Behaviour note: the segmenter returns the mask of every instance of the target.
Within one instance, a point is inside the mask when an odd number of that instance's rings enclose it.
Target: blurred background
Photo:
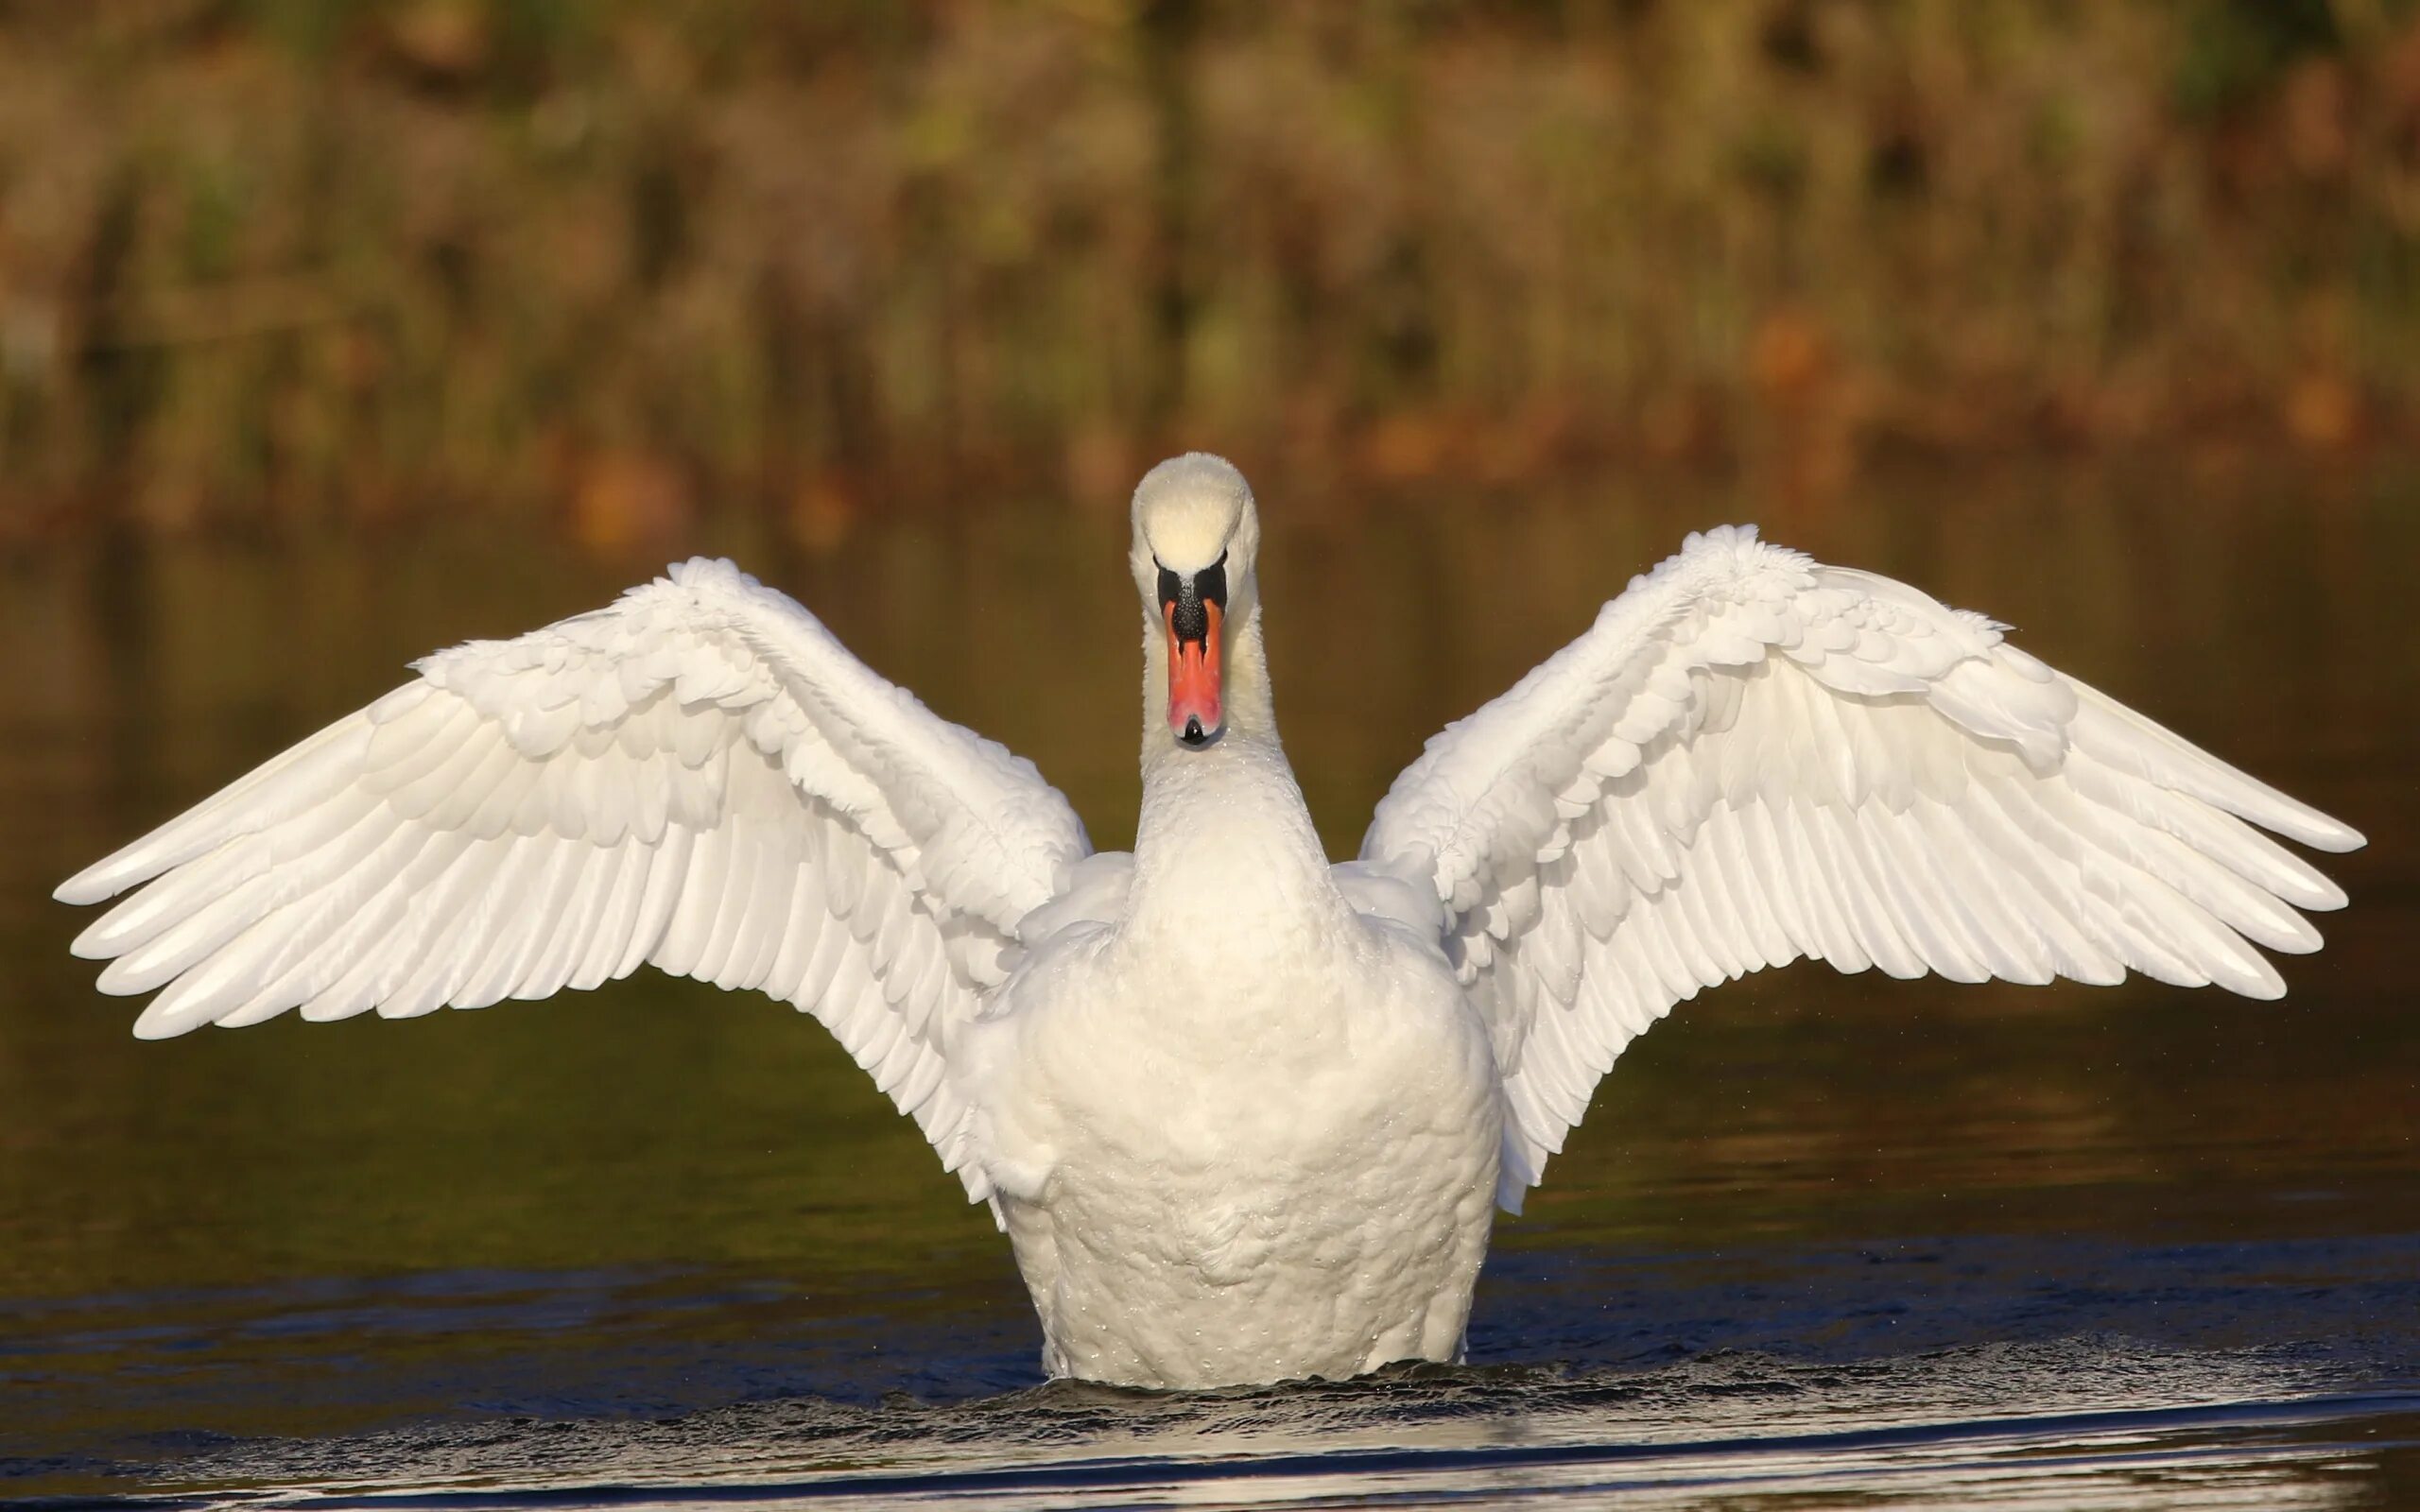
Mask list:
[[[2089,1332],[2224,1354],[2228,1382],[2268,1382],[2285,1346],[2420,1380],[2420,1047],[2407,972],[2420,920],[2420,645],[2408,615],[2420,512],[2420,5],[2408,0],[1444,0],[1289,8],[1229,1],[0,0],[0,1490],[121,1488],[222,1434],[318,1435],[441,1417],[672,1415],[759,1396],[872,1402],[897,1386],[947,1400],[1032,1383],[1035,1333],[1004,1245],[826,1036],[762,1000],[646,973],[594,994],[406,1022],[277,1023],[147,1046],[65,947],[92,916],[49,902],[56,882],[400,680],[410,657],[583,610],[690,551],[727,554],[807,604],[873,667],[1038,763],[1110,849],[1132,839],[1137,650],[1123,502],[1145,466],[1185,447],[1234,456],[1262,497],[1273,673],[1291,756],[1334,854],[1427,734],[1511,685],[1689,529],[1731,519],[2010,621],[2024,646],[2371,833],[2371,850],[2325,863],[2355,898],[2278,1005],[2157,986],[1954,988],[1793,969],[1709,994],[1629,1051],[1525,1218],[1503,1226],[1472,1332],[1476,1359],[1645,1372],[1723,1349],[1848,1361]],[[2064,1364],[2013,1385],[1986,1401],[1882,1369],[1882,1395],[1953,1418],[2103,1388]],[[2178,1375],[2114,1349],[2116,1403]],[[347,1473],[418,1475],[347,1447]]]
[[[810,549],[828,549],[865,512],[1006,488],[1115,502],[1157,455],[1201,439],[1294,478],[1531,480],[1610,464],[1764,469],[1791,489],[1833,493],[1876,457],[2171,446],[2342,454],[2409,439],[2420,397],[2420,9],[2401,0],[1441,0],[1290,9],[1207,0],[792,5],[777,0],[131,0],[92,7],[0,4],[0,535],[353,525],[443,512],[544,517],[595,542],[676,543],[702,514],[753,510]]]

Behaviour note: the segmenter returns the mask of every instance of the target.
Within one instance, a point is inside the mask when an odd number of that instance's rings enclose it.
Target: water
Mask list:
[[[2373,849],[2326,863],[2356,898],[2274,1005],[2159,987],[2019,988],[1771,972],[1690,1004],[1627,1054],[1525,1218],[1502,1223],[1471,1326],[1472,1364],[1354,1382],[1167,1398],[1040,1382],[1035,1328],[1002,1242],[819,1028],[768,1004],[648,974],[601,992],[400,1023],[275,1024],[144,1046],[63,946],[86,919],[45,899],[57,879],[397,679],[409,656],[588,608],[651,568],[533,541],[427,529],[352,541],[77,549],[0,564],[0,644],[15,675],[0,760],[0,940],[12,988],[0,1001],[0,1493],[458,1506],[820,1501],[1223,1505],[1564,1500],[1651,1505],[2355,1506],[2420,1503],[2420,1043],[2401,967],[2414,921],[2420,651],[2400,597],[2420,541],[2420,480],[2390,474],[2186,476],[2149,468],[1883,478],[1852,508],[1772,523],[1775,538],[1901,576],[2016,625],[2021,644],[2366,830]],[[1273,671],[1290,749],[1337,854],[1425,734],[1506,686],[1690,526],[1761,512],[1745,490],[1574,485],[1538,498],[1293,499],[1267,477]],[[738,519],[707,541],[801,595],[875,666],[1039,762],[1109,846],[1132,834],[1136,661],[1120,519],[1044,508],[904,512],[810,558]]]

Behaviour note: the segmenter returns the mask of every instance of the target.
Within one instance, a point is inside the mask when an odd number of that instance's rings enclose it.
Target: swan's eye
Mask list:
[[[1161,565],[1158,574],[1158,599],[1164,606],[1177,602],[1183,595],[1183,584],[1178,574]]]
[[[1223,551],[1218,561],[1196,576],[1195,590],[1200,598],[1209,603],[1218,604],[1223,610],[1228,595],[1228,588],[1225,568],[1227,557]]]

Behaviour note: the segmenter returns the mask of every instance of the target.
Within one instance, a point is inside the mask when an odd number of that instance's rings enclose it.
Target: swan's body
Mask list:
[[[1046,1331],[1046,1368],[1055,1375],[1185,1386],[1362,1371],[1399,1358],[1454,1359],[1489,1233],[1500,1130],[1496,1080],[1487,1041],[1436,945],[1355,913],[1323,876],[1318,887],[1241,894],[1270,903],[1169,949],[1154,930],[1105,927],[1050,940],[1010,986],[1007,1011],[970,1034],[995,1195]]]
[[[408,1015],[596,985],[645,963],[792,1001],[827,1024],[1006,1228],[1042,1319],[1050,1373],[1178,1387],[1355,1373],[1398,1358],[1455,1359],[1495,1204],[1516,1211],[1625,1043],[1701,988],[1804,955],[1905,975],[2114,982],[2127,970],[2272,997],[2284,986],[2259,951],[2317,948],[2301,910],[2341,906],[2343,894],[2246,821],[2330,850],[2360,837],[2005,644],[1996,627],[1881,577],[1817,565],[1739,531],[1707,532],[1606,607],[1595,627],[1494,703],[1438,737],[1380,804],[1358,861],[1329,866],[1278,743],[1262,647],[1253,501],[1232,467],[1197,455],[1155,468],[1135,494],[1133,569],[1145,617],[1144,804],[1133,853],[1094,854],[1073,812],[1028,764],[933,714],[857,662],[804,609],[721,562],[693,561],[593,615],[428,658],[418,679],[60,887],[76,902],[151,883],[78,938],[111,992],[162,990],[136,1023],[146,1038],[276,1016]]]

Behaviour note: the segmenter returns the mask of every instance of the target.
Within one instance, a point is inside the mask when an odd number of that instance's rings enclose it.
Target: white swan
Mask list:
[[[1803,956],[1904,976],[2114,983],[2128,970],[2267,997],[2284,987],[2260,952],[2316,949],[2305,911],[2341,906],[2342,892],[2251,826],[2340,851],[2361,837],[2005,644],[1996,626],[1889,579],[1817,564],[1735,528],[1696,535],[1512,691],[1434,739],[1379,806],[1357,862],[1328,864],[1277,739],[1263,649],[1253,498],[1231,465],[1196,454],[1156,467],[1135,491],[1132,565],[1145,620],[1144,800],[1133,853],[1094,853],[1070,806],[1024,760],[947,722],[863,666],[800,606],[721,561],[693,560],[594,614],[424,660],[417,679],[60,886],[58,898],[90,903],[149,881],[77,940],[111,993],[160,992],[135,1024],[147,1039],[275,1017],[406,1016],[598,985],[643,963],[790,1001],[823,1022],[1007,1229],[1042,1320],[1050,1373],[1184,1388],[1356,1372],[1399,1358],[1455,1359],[1495,1204],[1516,1211],[1626,1043],[1700,988]]]

